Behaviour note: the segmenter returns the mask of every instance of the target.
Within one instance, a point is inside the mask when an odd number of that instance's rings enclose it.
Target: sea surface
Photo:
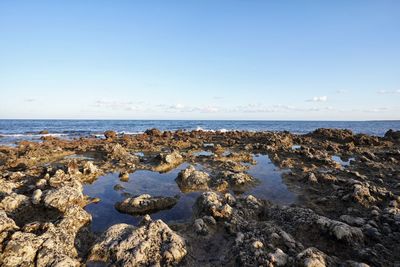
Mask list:
[[[102,136],[103,131],[112,130],[127,134],[135,134],[144,132],[146,129],[157,128],[161,130],[176,130],[181,129],[189,131],[198,129],[209,130],[219,130],[223,131],[234,130],[259,131],[288,131],[301,134],[310,132],[318,128],[332,128],[349,129],[356,133],[364,133],[372,135],[383,136],[388,129],[400,130],[400,120],[394,121],[254,121],[212,120],[0,120],[0,144],[13,145],[17,142],[23,140],[35,140],[39,141],[42,136],[39,132],[46,129],[50,134],[62,138],[76,138],[84,136]]]

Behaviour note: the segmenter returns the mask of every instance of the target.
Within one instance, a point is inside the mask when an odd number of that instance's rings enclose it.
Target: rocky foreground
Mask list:
[[[139,135],[119,135],[111,131],[105,132],[105,139],[83,138],[76,140],[62,140],[52,137],[44,137],[41,143],[21,142],[15,147],[0,147],[0,266],[160,266],[326,266],[400,266],[400,132],[388,131],[384,137],[355,134],[347,130],[319,129],[307,135],[296,135],[286,132],[215,132],[193,131],[162,132],[154,129]],[[174,206],[180,197],[171,197],[145,195],[128,197],[115,205],[120,212],[144,217],[139,225],[116,224],[100,234],[91,232],[92,217],[83,207],[100,199],[91,199],[82,193],[83,185],[94,181],[100,176],[110,172],[120,172],[120,179],[129,179],[129,174],[142,169],[164,172],[174,168],[184,162],[205,165],[208,171],[200,170],[190,166],[179,173],[176,181],[182,192],[202,191],[193,208],[193,219],[184,223],[168,225],[160,220],[152,220],[149,214]],[[290,190],[298,195],[298,202],[289,206],[281,206],[250,195],[236,195],[231,192],[243,191],[257,184],[257,179],[246,173],[256,153],[267,154],[275,164],[285,170],[283,180]],[[344,166],[333,160],[333,156],[354,159]],[[199,151],[212,151],[212,156],[195,155]],[[70,155],[93,155],[93,160]],[[146,158],[138,157],[137,152],[146,153]]]

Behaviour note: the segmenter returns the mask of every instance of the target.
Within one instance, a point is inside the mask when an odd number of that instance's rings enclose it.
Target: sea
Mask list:
[[[187,131],[195,130],[216,131],[229,131],[233,130],[246,131],[287,131],[299,134],[304,134],[312,131],[318,128],[328,128],[349,129],[356,133],[363,133],[378,136],[383,136],[388,129],[400,130],[400,120],[388,121],[286,121],[234,120],[0,120],[0,145],[7,145],[14,146],[20,141],[24,140],[35,141],[40,141],[41,136],[51,135],[61,138],[70,139],[91,136],[95,136],[101,138],[105,130],[113,130],[119,133],[128,134],[138,134],[143,132],[148,129],[155,128],[174,131],[180,129]],[[39,134],[44,130],[48,131],[48,134]]]

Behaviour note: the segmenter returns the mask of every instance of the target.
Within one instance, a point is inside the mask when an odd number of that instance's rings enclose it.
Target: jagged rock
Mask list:
[[[12,219],[8,217],[5,211],[0,210],[0,252],[2,249],[2,244],[4,240],[9,234],[10,233],[15,231],[19,229],[19,228]]]
[[[240,187],[247,186],[255,184],[256,180],[250,175],[246,173],[242,172],[237,173],[228,171],[226,171],[221,173],[220,178],[225,179],[226,179],[231,186],[236,187]]]
[[[130,176],[128,172],[121,172],[119,175],[120,180],[124,182],[130,181],[129,180],[129,176]]]
[[[391,129],[389,129],[385,134],[385,138],[394,140],[398,140],[396,141],[400,140],[400,131],[395,131]]]
[[[365,219],[359,217],[355,217],[348,215],[342,215],[341,217],[340,215],[340,220],[341,220],[346,223],[353,226],[361,226],[365,224]]]
[[[72,160],[68,162],[67,169],[67,173],[71,175],[78,175],[82,173],[79,170],[79,166],[76,160]]]
[[[13,191],[18,185],[19,184],[9,181],[5,181],[7,180],[0,179],[0,197],[4,195],[10,195]]]
[[[316,223],[323,230],[327,232],[336,238],[337,240],[344,241],[348,243],[358,242],[362,241],[364,237],[362,232],[361,229],[360,229],[356,227],[352,227],[344,223],[338,221],[332,220],[328,218],[320,216]]]
[[[159,129],[153,128],[151,129],[149,129],[145,131],[145,135],[146,134],[150,136],[161,136],[162,134],[162,133]]]
[[[32,225],[31,229],[28,227],[22,231],[15,232],[10,238],[2,253],[2,266],[81,266],[77,259],[78,253],[75,246],[77,241],[77,234],[80,229],[90,221],[91,217],[88,213],[78,206],[72,206],[67,209],[63,218],[58,225],[50,223]]]
[[[88,258],[89,262],[92,261],[103,262],[109,265],[116,266],[169,266],[177,264],[183,259],[187,252],[184,239],[171,230],[165,223],[160,220],[153,221],[146,217],[141,226],[137,227],[125,224],[118,224],[111,227],[104,233],[98,242],[94,245]]]
[[[288,255],[281,250],[282,249],[277,248],[274,253],[270,253],[269,252],[268,257],[270,261],[270,262],[274,264],[274,266],[286,266],[286,265],[288,261]]]
[[[328,265],[329,260],[327,255],[321,251],[316,248],[312,247],[306,249],[297,255],[296,260],[297,265],[300,267],[324,267]]]
[[[107,153],[108,151],[108,156],[112,159],[119,161],[128,162],[132,163],[133,162],[138,162],[139,160],[139,158],[137,156],[130,153],[123,147],[119,144],[110,144],[106,147]]]
[[[210,215],[217,218],[227,218],[231,217],[233,211],[231,206],[229,204],[225,204],[225,200],[218,194],[214,192],[205,192],[196,200],[195,207],[195,213],[198,215],[204,214],[206,215]]]
[[[53,189],[45,192],[44,196],[43,201],[46,206],[56,208],[62,212],[63,212],[69,207],[76,204],[84,206],[85,202],[85,199],[82,193],[82,186],[80,183],[78,187],[65,186],[58,189]]]
[[[40,189],[36,189],[33,193],[32,197],[31,199],[32,203],[36,205],[40,203],[42,195],[42,190]]]
[[[115,139],[117,137],[117,133],[115,131],[107,130],[109,131],[105,131],[104,134],[105,138],[109,140]]]
[[[164,172],[170,170],[175,167],[176,167],[183,162],[183,157],[178,151],[174,151],[171,153],[161,153],[155,158],[159,161],[159,165],[155,167],[154,168],[155,171]]]
[[[15,193],[12,193],[4,198],[0,203],[0,209],[3,210],[8,213],[11,213],[17,210],[30,205],[30,200],[27,196]]]
[[[376,201],[376,199],[372,196],[371,196],[369,188],[365,185],[361,184],[354,184],[353,187],[353,191],[352,195],[353,199],[359,203],[364,205],[368,205],[371,203]]]
[[[147,194],[144,194],[136,197],[128,198],[121,202],[117,202],[115,206],[117,210],[124,213],[135,214],[142,214],[151,213],[162,210],[171,208],[176,205],[179,199],[179,196],[171,197],[153,197]]]
[[[94,174],[99,173],[99,169],[94,165],[92,161],[88,161],[84,164],[83,169],[83,173],[86,175],[90,175]]]
[[[195,230],[197,234],[202,235],[207,235],[209,231],[209,230],[206,224],[203,219],[199,218],[200,219],[196,219],[193,225]]]
[[[309,174],[308,172],[307,179],[310,183],[318,183],[318,180],[315,174],[311,172]]]
[[[176,181],[178,185],[183,192],[186,192],[202,190],[206,190],[209,188],[208,183],[210,182],[210,178],[208,174],[204,172],[200,171],[197,171],[192,165],[187,168],[181,171],[176,179]]]

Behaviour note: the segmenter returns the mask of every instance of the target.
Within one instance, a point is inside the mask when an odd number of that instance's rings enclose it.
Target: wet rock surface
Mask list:
[[[168,209],[176,205],[179,199],[179,196],[171,197],[153,197],[147,194],[144,194],[139,196],[125,199],[121,202],[117,202],[115,208],[120,211],[124,213],[135,214],[148,214],[156,212],[161,210]]]
[[[400,262],[400,147],[398,131],[388,131],[384,137],[355,134],[348,130],[320,129],[305,135],[298,135],[285,132],[231,132],[179,131],[173,132],[151,129],[142,134],[132,135],[119,135],[111,131],[105,132],[105,138],[83,138],[75,140],[64,140],[47,136],[39,143],[22,141],[15,147],[0,146],[0,266],[93,266],[97,264],[120,266],[170,265],[189,266],[398,266]],[[92,232],[91,221],[97,219],[85,210],[89,204],[108,200],[90,198],[83,193],[83,185],[96,182],[99,176],[112,172],[119,174],[121,183],[135,182],[135,172],[140,170],[166,172],[179,166],[174,184],[181,189],[181,197],[194,191],[196,198],[191,218],[183,222],[167,224],[160,220],[152,220],[146,215],[140,224],[115,224],[101,234]],[[298,197],[288,206],[278,204],[249,193],[260,181],[252,169],[255,155],[267,155],[274,165],[283,170],[282,179],[288,189]],[[180,201],[178,197],[167,195],[129,194],[121,184],[116,192],[124,196],[121,201],[112,204],[130,218],[171,208]],[[205,156],[194,154],[204,149],[210,153]]]

